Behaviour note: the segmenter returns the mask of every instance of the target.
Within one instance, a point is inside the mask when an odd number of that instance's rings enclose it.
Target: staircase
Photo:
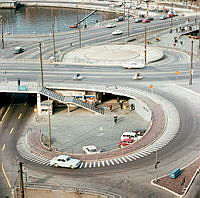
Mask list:
[[[99,108],[92,104],[87,103],[82,101],[82,100],[72,97],[62,96],[57,93],[56,93],[53,91],[44,87],[40,90],[40,94],[44,95],[52,99],[60,102],[65,104],[70,103],[74,104],[75,105],[83,108],[90,111],[101,114],[104,114],[104,110],[103,108]]]

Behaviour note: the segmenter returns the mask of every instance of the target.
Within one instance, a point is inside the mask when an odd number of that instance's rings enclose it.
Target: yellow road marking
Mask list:
[[[5,172],[3,165],[3,162],[2,165],[2,171],[6,180],[9,187],[11,188],[11,184]]]
[[[10,104],[3,116],[1,121],[0,124],[2,123],[5,117],[9,110],[11,106],[11,104]]]
[[[18,117],[18,119],[20,119],[22,115],[22,113],[20,113]]]
[[[4,151],[5,147],[5,143],[2,148],[2,151]]]
[[[10,135],[14,130],[14,129],[13,127],[10,131]]]

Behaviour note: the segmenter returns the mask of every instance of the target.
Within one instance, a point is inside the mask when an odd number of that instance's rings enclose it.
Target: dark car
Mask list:
[[[21,47],[16,47],[14,50],[14,54],[19,54],[24,52],[25,50]]]

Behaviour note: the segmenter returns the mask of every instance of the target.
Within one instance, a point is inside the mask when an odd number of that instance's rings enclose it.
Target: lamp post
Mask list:
[[[44,82],[43,77],[43,68],[42,59],[42,55],[41,42],[39,42],[40,56],[40,63],[41,77],[41,83],[43,88],[44,86],[43,80]]]
[[[52,24],[52,33],[53,47],[53,55],[54,61],[56,61],[56,57],[55,44],[55,33],[54,35],[55,30],[54,32],[55,26],[55,17],[54,20]]]
[[[160,162],[159,160],[158,162],[157,149],[155,152],[156,156],[154,157],[156,157],[155,164],[155,173],[156,171],[155,176],[155,180],[157,183],[158,178],[157,171],[158,165]]]
[[[0,16],[1,30],[1,35],[2,45],[2,49],[4,49],[4,20],[2,16]]]
[[[81,40],[81,23],[78,23],[78,27],[79,35],[79,47],[81,48],[82,47]]]
[[[144,47],[144,63],[146,67],[147,61],[147,40],[146,29],[146,25],[145,27],[145,34]]]
[[[130,33],[130,29],[129,16],[129,7],[128,10],[128,38]]]
[[[50,101],[48,96],[48,126],[49,132],[49,136],[48,140],[50,141],[48,141],[49,145],[48,143],[49,150],[51,150],[51,144],[52,146],[51,137],[51,122],[50,109]]]
[[[191,46],[191,56],[190,61],[191,59],[190,68],[190,72],[189,85],[192,85],[192,81],[193,71],[193,41],[192,39]]]

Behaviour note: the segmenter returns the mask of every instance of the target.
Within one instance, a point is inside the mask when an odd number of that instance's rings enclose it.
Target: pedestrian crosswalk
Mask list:
[[[86,161],[82,161],[82,162],[79,168],[85,169],[86,168],[97,168],[104,167],[113,166],[130,162],[133,162],[149,155],[161,149],[165,146],[174,138],[177,133],[179,126],[180,120],[179,115],[176,109],[173,104],[163,98],[153,95],[149,96],[155,101],[159,104],[161,104],[163,109],[164,109],[166,118],[167,118],[167,123],[165,127],[165,129],[161,136],[158,138],[152,143],[145,147],[133,152],[126,155],[125,153],[123,156],[102,160]],[[46,166],[50,166],[50,159],[46,158],[41,155],[36,154],[32,153],[28,147],[28,145],[23,143],[26,142],[26,137],[22,136],[18,141],[17,145],[17,149],[22,157],[27,160]],[[121,93],[125,92],[130,94],[131,95],[141,95],[143,91],[137,89],[133,89],[126,87],[118,86],[117,90]]]

